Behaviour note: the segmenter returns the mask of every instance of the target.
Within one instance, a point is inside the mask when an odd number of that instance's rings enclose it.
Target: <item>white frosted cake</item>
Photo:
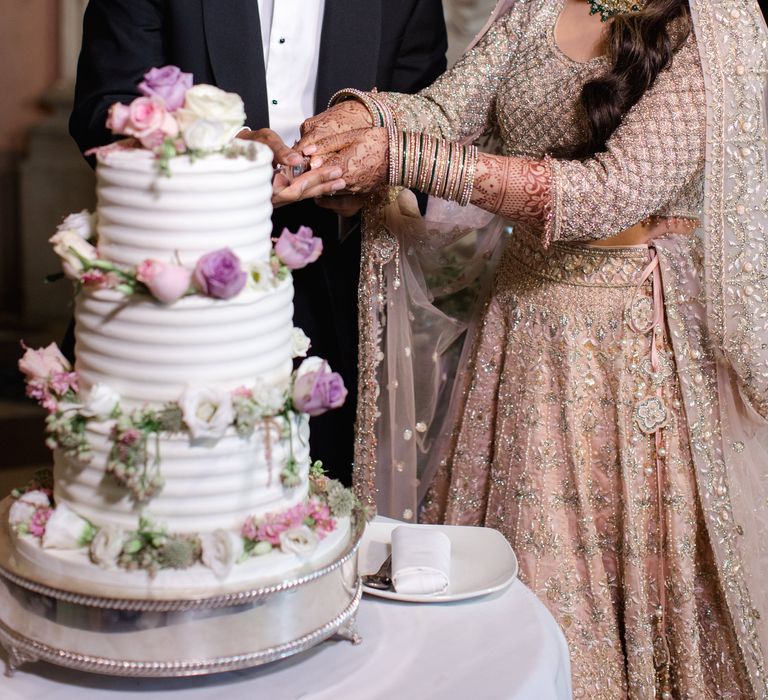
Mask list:
[[[48,442],[54,453],[53,482],[42,479],[16,491],[8,514],[20,563],[37,577],[89,592],[161,597],[275,582],[337,557],[348,544],[351,512],[359,505],[350,491],[324,477],[320,465],[310,465],[308,417],[339,406],[347,393],[340,379],[321,358],[306,357],[308,340],[293,324],[291,271],[317,259],[323,244],[307,229],[282,233],[273,247],[271,219],[272,151],[259,144],[222,142],[208,152],[190,146],[190,124],[151,149],[130,141],[97,153],[97,213],[70,215],[51,240],[68,276],[76,281],[76,362],[73,369],[55,347],[27,351],[19,366],[27,376],[28,394],[48,409]],[[126,134],[138,137],[114,110],[110,118]]]

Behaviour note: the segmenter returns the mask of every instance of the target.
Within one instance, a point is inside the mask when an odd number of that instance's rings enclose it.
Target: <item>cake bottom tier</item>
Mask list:
[[[235,565],[224,580],[218,579],[212,570],[200,563],[183,570],[162,569],[151,577],[146,570],[105,569],[91,563],[87,548],[72,550],[43,549],[37,539],[29,535],[10,534],[14,550],[12,554],[15,570],[24,577],[44,585],[92,596],[149,600],[164,600],[217,595],[277,585],[312,572],[333,562],[350,544],[351,531],[349,518],[338,519],[336,529],[322,540],[312,554],[303,556],[278,550],[262,555],[253,557]]]
[[[309,461],[309,431],[307,417],[293,414],[290,431],[286,431],[287,421],[262,423],[247,437],[238,436],[231,427],[217,440],[191,440],[187,434],[162,435],[147,442],[147,469],[151,473],[156,469],[163,482],[161,489],[145,503],[137,502],[128,490],[109,473],[112,422],[89,421],[84,435],[92,453],[88,459],[81,459],[54,449],[54,498],[57,503],[64,503],[76,513],[98,527],[112,525],[127,529],[135,529],[140,514],[158,523],[171,533],[197,533],[238,529],[246,518],[287,509],[305,499],[307,494]],[[290,458],[298,465],[298,481],[290,489],[283,486],[280,473]]]

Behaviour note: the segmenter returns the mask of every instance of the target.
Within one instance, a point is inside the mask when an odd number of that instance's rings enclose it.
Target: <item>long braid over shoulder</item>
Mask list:
[[[581,92],[581,103],[587,118],[588,130],[586,140],[566,152],[553,154],[558,157],[584,158],[605,150],[607,141],[620,123],[623,117],[652,85],[661,71],[671,63],[674,53],[683,45],[691,30],[691,19],[687,0],[649,0],[641,11],[614,16],[607,30],[606,43],[607,54],[613,65],[609,72],[586,83]]]

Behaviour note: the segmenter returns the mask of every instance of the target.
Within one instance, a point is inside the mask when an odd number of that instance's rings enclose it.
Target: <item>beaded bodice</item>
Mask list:
[[[581,64],[564,54],[555,41],[555,28],[565,0],[529,0],[517,3],[493,25],[480,42],[435,83],[417,95],[383,94],[392,109],[399,128],[436,133],[448,139],[466,140],[488,132],[496,133],[502,154],[540,158],[566,145],[578,144],[584,138],[585,118],[579,100],[584,83],[609,69],[609,60],[603,56]],[[695,38],[692,33],[654,84],[624,118],[610,140],[607,151],[585,161],[556,161],[557,239],[607,238],[652,214],[698,218],[702,206],[705,132],[704,86]]]
[[[503,152],[507,155],[521,155],[540,157],[580,140],[585,128],[585,118],[578,98],[583,84],[608,69],[608,62],[603,56],[585,63],[574,61],[561,51],[554,38],[554,28],[563,2],[548,2],[530,21],[529,28],[510,61],[505,75],[500,81],[490,120],[500,137]]]

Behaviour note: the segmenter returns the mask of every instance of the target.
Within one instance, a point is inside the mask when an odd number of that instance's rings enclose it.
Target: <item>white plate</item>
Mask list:
[[[421,527],[437,528],[445,533],[451,541],[451,568],[449,589],[442,594],[418,595],[399,594],[393,590],[380,590],[363,586],[364,592],[379,597],[408,602],[433,603],[456,601],[488,594],[504,589],[513,581],[517,574],[518,566],[516,556],[504,536],[496,530],[482,527],[427,525],[417,525]],[[374,521],[368,525],[361,543],[359,558],[359,570],[362,576],[376,572],[390,552],[391,533],[394,528],[405,523],[390,521]]]

